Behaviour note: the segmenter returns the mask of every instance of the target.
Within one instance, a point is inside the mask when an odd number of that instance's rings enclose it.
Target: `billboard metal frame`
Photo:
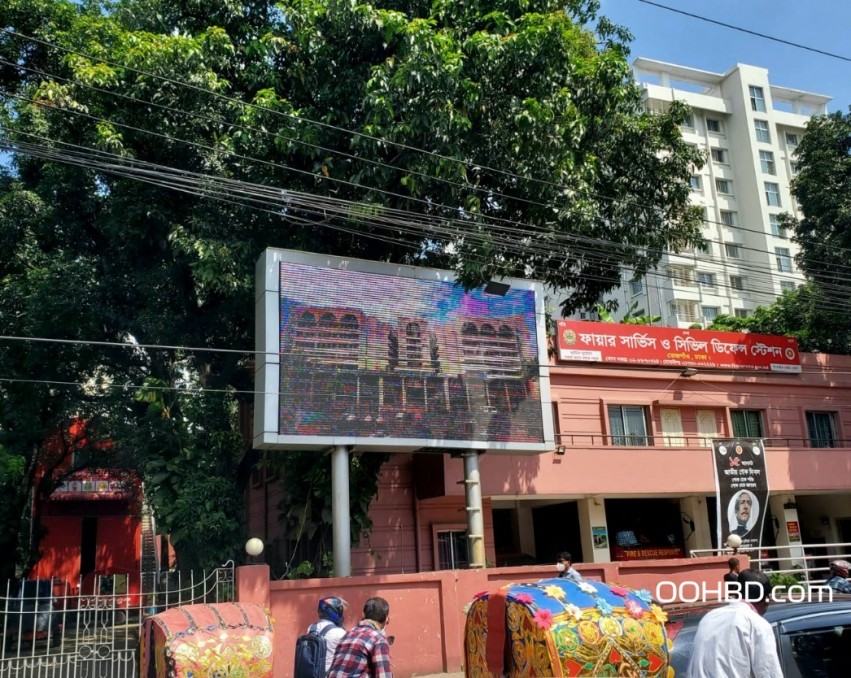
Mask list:
[[[386,275],[430,281],[455,283],[455,275],[450,271],[393,264],[289,250],[269,248],[259,258],[256,269],[255,321],[256,328],[254,440],[252,445],[257,449],[306,450],[325,450],[340,446],[349,446],[353,451],[409,452],[420,450],[473,450],[507,454],[538,454],[553,450],[555,445],[546,333],[543,285],[539,282],[522,279],[506,278],[500,280],[513,289],[533,291],[535,306],[535,330],[543,438],[541,442],[532,441],[450,440],[426,438],[379,437],[341,435],[284,435],[279,433],[281,357],[280,352],[280,263],[290,263],[346,271]]]

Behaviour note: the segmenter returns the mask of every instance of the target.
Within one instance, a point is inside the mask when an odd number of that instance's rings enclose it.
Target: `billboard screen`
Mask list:
[[[554,448],[541,283],[514,279],[502,281],[510,286],[503,296],[458,287],[451,272],[271,249],[258,261],[258,343],[255,420],[255,448],[319,449],[348,444],[358,450],[411,451],[424,448],[476,449],[514,453],[540,453]]]
[[[558,358],[563,361],[598,362],[627,365],[783,372],[788,373],[801,373],[797,339],[789,337],[652,326],[643,326],[596,322],[560,320],[558,324]]]

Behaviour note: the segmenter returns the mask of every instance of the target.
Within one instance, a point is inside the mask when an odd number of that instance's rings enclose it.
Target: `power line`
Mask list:
[[[217,178],[206,175],[197,175],[204,182],[201,188],[189,188],[176,186],[172,176],[167,183],[160,180],[155,180],[148,177],[142,177],[130,174],[128,178],[144,181],[173,190],[179,190],[197,195],[201,197],[210,197],[243,207],[247,207],[270,213],[279,217],[284,216],[288,219],[314,227],[318,226],[331,228],[336,230],[340,230],[357,236],[374,237],[378,239],[387,239],[376,236],[376,234],[369,234],[362,231],[354,231],[333,225],[326,220],[320,224],[315,222],[306,222],[295,217],[291,214],[283,214],[279,211],[272,211],[265,208],[253,205],[246,205],[242,202],[222,198],[221,195],[212,194],[210,190],[209,181]],[[394,229],[401,229],[421,237],[431,237],[435,235],[434,226],[429,226],[412,221],[401,222],[391,219],[390,223]],[[94,167],[101,171],[112,172],[116,172],[116,166],[108,167],[97,165],[92,165],[90,161],[80,162],[79,159],[75,160],[70,160],[67,158],[59,158],[55,157],[55,151],[48,149],[50,152],[46,154],[45,153],[28,147],[26,151],[47,159],[75,163],[90,168]],[[308,208],[310,207],[300,206],[299,209],[315,214],[320,214],[325,217],[328,217],[326,212],[335,202],[340,202],[339,199],[322,198],[325,202],[319,207]],[[89,155],[97,157],[104,156],[114,157],[123,163],[128,162],[126,158],[100,151],[94,151],[85,147],[77,146],[66,142],[52,141],[55,143],[85,150]],[[239,187],[240,193],[237,197],[240,201],[245,200],[243,193],[251,190],[252,185],[247,184],[233,180],[223,180]],[[270,199],[275,199],[279,198],[281,192],[277,189],[270,195],[266,186],[259,186],[267,192],[263,194],[261,201],[263,205],[268,205]],[[155,168],[154,172],[162,172],[166,170],[173,172],[177,172],[181,176],[195,176],[189,172],[177,170],[173,170],[165,166],[161,166],[145,163],[146,166]],[[592,261],[598,254],[596,250],[588,250],[582,254],[585,258]],[[648,270],[647,277],[654,276],[660,278],[668,278],[666,274]],[[455,237],[459,235],[457,231],[446,231],[445,229],[441,231],[444,236]],[[525,243],[520,253],[526,253],[532,250],[529,243]],[[393,239],[399,244],[409,247],[416,248],[410,243]],[[24,135],[44,139],[46,138],[26,132],[19,132]],[[772,273],[767,274],[771,279],[784,276]],[[290,200],[289,196],[297,195],[297,192],[283,192]],[[586,278],[598,279],[607,283],[607,279],[590,276],[586,276]],[[715,285],[718,287],[726,287],[740,291],[730,285]],[[518,243],[510,244],[514,241],[508,241],[508,246],[513,247],[517,247]],[[347,211],[343,213],[347,217],[351,217],[351,212]],[[759,289],[751,287],[751,291],[757,292]],[[772,287],[768,294],[774,294],[773,287]],[[368,222],[368,220],[358,218],[357,220]],[[355,205],[355,203],[346,203],[349,205]],[[582,247],[578,247],[577,250],[582,250]],[[726,261],[721,263],[726,266]],[[838,289],[844,290],[844,288],[838,287]],[[373,220],[376,218],[372,217],[369,219]],[[471,234],[467,234],[467,238]]]
[[[811,52],[816,53],[847,62],[851,62],[851,58],[780,38],[756,31],[713,19],[700,15],[658,3],[651,0],[638,0],[639,2],[672,12],[730,29]]]
[[[211,122],[241,129],[246,129],[267,134],[272,133],[252,127],[215,119],[191,111],[187,111],[140,99],[116,92],[112,92],[98,87],[36,69],[0,59],[2,63],[31,72],[38,73],[64,82],[68,82],[106,94],[129,100],[146,105],[150,105],[158,108],[196,117]],[[460,187],[473,191],[480,190],[487,190],[491,196],[503,197],[507,199],[514,200],[547,208],[551,208],[553,206],[516,196],[512,196],[495,191],[438,177],[421,172],[410,171],[418,176]],[[370,159],[363,158],[346,153],[293,138],[288,137],[289,141],[296,143],[303,143],[308,146],[318,148],[326,152],[337,153],[345,157],[385,167],[398,171],[407,171],[405,169]],[[105,59],[96,57],[59,46],[49,42],[21,34],[17,32],[6,30],[7,33],[30,40],[34,40],[53,48],[80,55],[93,60],[112,65],[121,66]],[[614,203],[636,206],[659,211],[659,207],[645,205],[632,201],[602,196],[598,194],[590,193],[589,195]],[[361,184],[342,181],[344,183],[368,190],[372,190],[396,197],[401,197],[423,203],[429,202]],[[182,85],[189,88],[196,89],[219,96],[223,96],[188,83],[159,76],[142,71],[139,72],[164,81]],[[301,170],[279,163],[272,163],[285,168],[314,177],[319,179],[318,175]],[[261,107],[264,110],[274,113],[293,117],[300,121],[315,122],[304,118]],[[739,226],[737,230],[757,233],[765,236],[765,229],[752,229]],[[710,220],[705,215],[702,223],[729,226],[724,222]],[[769,251],[752,248],[739,244],[741,248],[771,255],[773,254]],[[251,158],[230,152],[233,156],[258,162],[270,162],[255,158]],[[599,215],[580,214],[583,218],[600,219]],[[723,241],[708,239],[708,241],[720,244],[728,244]],[[242,103],[235,99],[226,96],[226,100]],[[508,173],[512,177],[523,179],[519,175]],[[354,133],[332,126],[332,128],[354,134]],[[188,144],[195,143],[184,140],[176,139]],[[100,119],[117,125],[123,124]],[[493,215],[485,218],[500,219]],[[333,181],[338,181],[332,177],[325,177]],[[569,209],[567,214],[577,213]],[[547,182],[554,186],[559,186],[551,182]],[[430,153],[419,148],[421,152]],[[128,68],[128,70],[134,71],[136,69]],[[441,207],[449,209],[445,205]],[[316,123],[322,125],[327,123]],[[212,147],[203,147],[209,149]]]

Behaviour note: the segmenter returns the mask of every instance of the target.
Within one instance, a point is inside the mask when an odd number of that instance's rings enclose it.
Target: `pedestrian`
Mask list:
[[[319,620],[308,627],[307,633],[297,639],[294,670],[294,678],[325,678],[331,666],[337,648],[345,633],[343,625],[345,612],[348,605],[343,599],[335,596],[319,599],[317,609]]]
[[[844,560],[836,560],[829,563],[830,574],[830,578],[824,583],[838,593],[851,594],[851,584],[848,580],[851,563]]]
[[[389,604],[384,598],[374,597],[366,601],[363,610],[363,619],[344,635],[338,646],[327,678],[392,678],[389,651],[389,642],[384,632],[389,620]]]
[[[692,653],[686,674],[687,678],[755,677],[762,678],[783,678],[775,637],[771,626],[763,617],[769,603],[771,584],[766,574],[745,568],[737,576],[743,597],[707,613],[699,623],[693,643]]]
[[[582,576],[576,569],[572,567],[572,556],[570,552],[565,551],[558,553],[556,567],[559,573],[558,577],[570,579],[577,582],[582,581]]]
[[[740,569],[740,562],[738,558],[733,557],[728,560],[729,573],[724,574],[723,579],[726,594],[728,598],[736,587],[730,587],[729,584],[737,583]]]

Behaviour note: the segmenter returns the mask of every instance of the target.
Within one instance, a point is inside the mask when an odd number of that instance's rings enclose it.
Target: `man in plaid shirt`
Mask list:
[[[389,603],[383,598],[376,597],[368,599],[364,606],[364,619],[345,634],[339,644],[327,678],[392,678],[389,654],[389,643],[382,631],[389,621]]]

